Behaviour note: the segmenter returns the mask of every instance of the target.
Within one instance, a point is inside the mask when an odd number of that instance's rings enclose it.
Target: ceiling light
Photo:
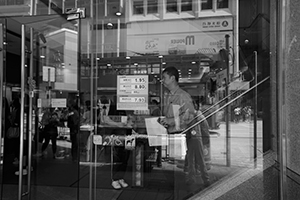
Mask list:
[[[119,11],[118,10],[115,14],[117,15],[115,16],[121,16],[123,14]]]
[[[107,28],[109,29],[113,28],[113,24],[110,22],[107,23]]]

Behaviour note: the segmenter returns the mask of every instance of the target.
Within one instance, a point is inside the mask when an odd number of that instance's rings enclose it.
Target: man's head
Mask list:
[[[169,88],[173,86],[178,84],[179,79],[179,75],[178,70],[174,67],[167,67],[163,72],[163,84],[168,88]]]

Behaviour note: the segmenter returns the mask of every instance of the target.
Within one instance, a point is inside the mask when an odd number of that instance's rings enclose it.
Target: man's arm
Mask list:
[[[182,104],[180,106],[179,111],[180,129],[182,129],[186,128],[189,123],[194,119],[194,107],[191,99],[187,97],[181,100]],[[165,119],[163,119],[162,124],[166,123],[167,125],[171,126],[175,126],[175,118],[173,117],[169,117]]]

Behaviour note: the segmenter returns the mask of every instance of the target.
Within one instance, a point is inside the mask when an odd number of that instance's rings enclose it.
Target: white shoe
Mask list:
[[[113,181],[112,183],[112,187],[115,189],[121,189],[121,185],[120,185],[119,181]]]
[[[27,169],[23,169],[23,175],[27,175],[28,174]],[[19,171],[17,171],[16,170],[15,175],[19,175]]]
[[[119,184],[124,188],[128,187],[128,184],[123,180],[125,179],[121,179],[120,181],[119,179]]]

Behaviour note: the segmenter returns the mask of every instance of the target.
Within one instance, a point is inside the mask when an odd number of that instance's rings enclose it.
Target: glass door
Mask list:
[[[50,193],[55,189],[56,191],[69,189],[65,195],[76,199],[79,173],[77,153],[76,126],[75,120],[79,120],[79,110],[77,110],[79,101],[79,65],[80,57],[79,46],[79,19],[74,16],[71,20],[65,15],[49,15],[34,17],[11,17],[1,19],[0,28],[0,50],[1,75],[0,82],[2,89],[0,93],[2,100],[1,104],[2,122],[0,130],[2,134],[1,153],[1,181],[2,185],[1,199],[42,199],[46,193]],[[13,128],[20,131],[16,135],[10,134],[8,130]]]

